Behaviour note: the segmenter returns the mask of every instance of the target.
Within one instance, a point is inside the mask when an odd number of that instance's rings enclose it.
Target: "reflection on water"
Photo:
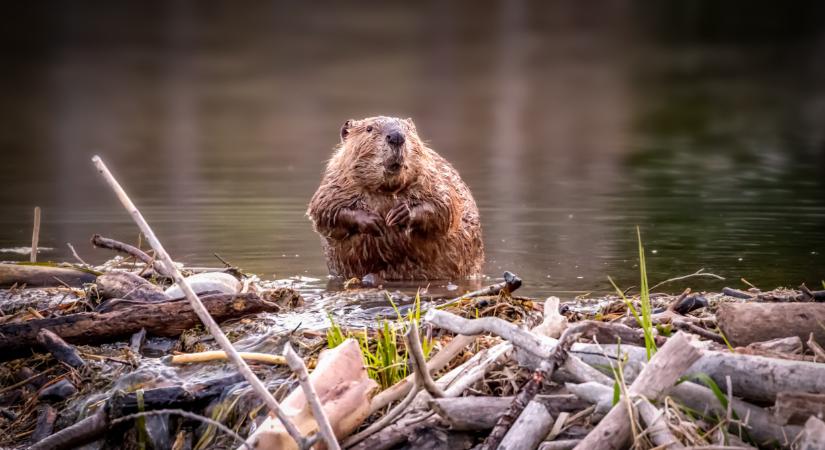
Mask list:
[[[72,242],[84,258],[97,262],[110,255],[84,244],[94,232],[133,242],[136,227],[91,169],[91,154],[102,154],[176,259],[195,264],[216,264],[213,253],[264,277],[325,276],[320,244],[303,213],[344,119],[384,114],[413,117],[422,136],[456,165],[472,189],[481,209],[491,278],[508,269],[523,276],[527,292],[607,290],[607,274],[628,286],[636,280],[634,226],[640,225],[646,241],[651,282],[705,268],[737,283],[741,276],[762,287],[805,282],[816,286],[825,275],[825,127],[825,43],[822,8],[802,1],[788,7],[762,5],[733,22],[715,2],[694,2],[689,11],[665,11],[655,2],[606,2],[597,6],[575,2],[513,2],[485,4],[405,3],[257,3],[242,9],[229,4],[178,1],[154,5],[30,6],[3,30],[4,68],[0,84],[0,180],[0,248],[28,244],[32,206],[43,207],[42,245],[56,248],[40,258],[70,259],[65,243]],[[22,259],[21,255],[3,254],[0,259]]]

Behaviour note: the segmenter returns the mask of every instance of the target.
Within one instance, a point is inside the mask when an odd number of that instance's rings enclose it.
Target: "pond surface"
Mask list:
[[[304,213],[344,120],[382,114],[413,118],[422,137],[456,166],[473,191],[481,211],[487,252],[486,275],[497,279],[505,269],[523,276],[526,294],[568,296],[609,290],[608,274],[622,286],[639,284],[635,226],[642,228],[651,283],[703,269],[728,278],[723,282],[691,280],[693,288],[741,287],[740,277],[766,290],[779,285],[819,287],[825,273],[825,43],[823,8],[813,2],[749,7],[747,18],[713,2],[694,2],[689,10],[662,11],[656,2],[614,2],[593,8],[573,2],[525,2],[453,4],[257,3],[248,7],[183,1],[125,7],[108,4],[23,6],[2,32],[4,51],[0,90],[0,249],[30,245],[32,207],[43,207],[42,259],[72,260],[67,241],[90,263],[112,256],[87,244],[93,232],[134,243],[137,229],[89,163],[93,153],[104,157],[175,259],[198,265],[219,265],[212,253],[265,278],[309,277],[327,281],[320,245]],[[25,255],[5,252],[0,259],[26,259]]]

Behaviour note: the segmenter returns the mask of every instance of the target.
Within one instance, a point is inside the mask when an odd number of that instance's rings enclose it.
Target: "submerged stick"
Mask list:
[[[32,238],[30,262],[36,262],[37,258],[37,252],[39,240],[40,227],[41,217],[41,209],[38,205],[34,209],[34,218]]]
[[[323,438],[328,450],[340,450],[340,446],[336,438],[328,417],[325,412],[317,393],[310,381],[306,367],[303,361],[293,349],[291,345],[287,342],[284,348],[283,356],[290,368],[296,375],[312,412],[314,418],[319,428],[319,432]]]
[[[147,222],[98,155],[91,158],[99,172],[114,191],[127,211],[128,211],[155,251],[155,255],[165,270],[165,275],[170,275],[182,290],[197,315],[218,344],[226,353],[256,393],[264,402],[270,410],[274,412],[283,425],[288,434],[298,443],[299,447],[303,447],[304,439],[296,427],[288,418],[279,404],[258,377],[254,374],[229,341],[175,265]]]

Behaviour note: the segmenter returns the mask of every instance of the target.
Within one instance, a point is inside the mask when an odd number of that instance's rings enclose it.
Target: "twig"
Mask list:
[[[194,420],[215,426],[216,428],[237,440],[243,443],[242,445],[250,450],[253,450],[251,446],[245,442],[244,438],[230,428],[218,421],[198,414],[178,409],[158,409],[160,410],[145,411],[127,415],[114,419],[109,422],[110,427],[122,422],[129,421],[143,417],[173,414],[181,416],[191,420]]]
[[[481,296],[498,295],[503,291],[511,293],[519,288],[523,281],[516,275],[508,271],[503,274],[504,282],[499,283],[488,286],[482,289],[470,292],[439,305],[437,305],[438,308],[442,308],[459,302],[468,299]]]
[[[39,238],[41,219],[41,209],[38,205],[34,209],[34,219],[32,237],[31,249],[30,262],[37,262],[37,252],[38,248]]]
[[[675,327],[683,331],[698,335],[705,338],[717,343],[725,345],[726,343],[723,337],[717,334],[683,320],[675,319],[671,322]]]
[[[87,263],[80,257],[71,243],[67,242],[67,245],[76,260],[80,262],[84,267],[92,267]]]
[[[231,344],[225,335],[206,309],[187,281],[182,275],[142,215],[102,161],[99,156],[93,156],[92,161],[106,181],[115,192],[125,208],[130,214],[149,242],[164,269],[166,274],[171,276],[184,293],[193,309],[217,343],[227,354],[232,362],[237,366],[238,370],[250,384],[252,388],[284,425],[285,430],[295,440],[299,447],[303,447],[304,440],[299,431],[289,419],[278,403],[262,382],[251,370]]]
[[[441,398],[445,396],[444,392],[433,380],[428,370],[420,340],[417,323],[414,321],[409,325],[409,330],[406,336],[407,347],[410,354],[410,358],[415,374],[419,379],[421,385],[432,397]]]
[[[162,361],[167,364],[185,364],[229,359],[225,351],[206,351],[205,352],[182,354],[172,355],[162,358]],[[265,353],[247,352],[239,352],[239,354],[244,360],[260,362],[276,365],[286,365],[287,361],[284,356],[278,355],[273,355]]]
[[[330,450],[340,450],[340,446],[335,436],[334,432],[316,391],[309,379],[307,370],[303,361],[293,349],[288,341],[284,346],[283,356],[290,368],[296,375],[319,428],[319,432]]]
[[[820,363],[821,362],[825,362],[825,350],[818,344],[814,338],[814,333],[812,332],[809,336],[807,343],[808,347],[811,349],[815,356],[814,362],[817,362],[818,359]]]
[[[155,269],[160,269],[160,265],[156,264],[156,259],[136,247],[126,243],[102,236],[98,234],[94,234],[91,239],[91,243],[96,247],[110,249],[133,257],[143,262],[148,267],[156,266]],[[117,181],[112,178],[113,181]]]
[[[52,367],[45,370],[14,384],[1,388],[0,389],[0,394],[4,394],[4,393],[17,388],[25,385],[36,379],[49,373],[57,367]]]
[[[652,291],[661,286],[672,282],[679,281],[691,278],[698,277],[704,277],[713,278],[719,280],[725,280],[725,278],[715,274],[707,272],[704,272],[704,268],[700,268],[699,270],[691,274],[686,275],[672,278],[663,281],[653,286],[648,290]]]

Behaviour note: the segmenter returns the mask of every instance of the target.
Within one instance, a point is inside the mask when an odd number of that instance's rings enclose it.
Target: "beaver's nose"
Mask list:
[[[404,135],[398,131],[391,131],[386,137],[387,142],[391,145],[397,147],[403,145],[405,141]]]

